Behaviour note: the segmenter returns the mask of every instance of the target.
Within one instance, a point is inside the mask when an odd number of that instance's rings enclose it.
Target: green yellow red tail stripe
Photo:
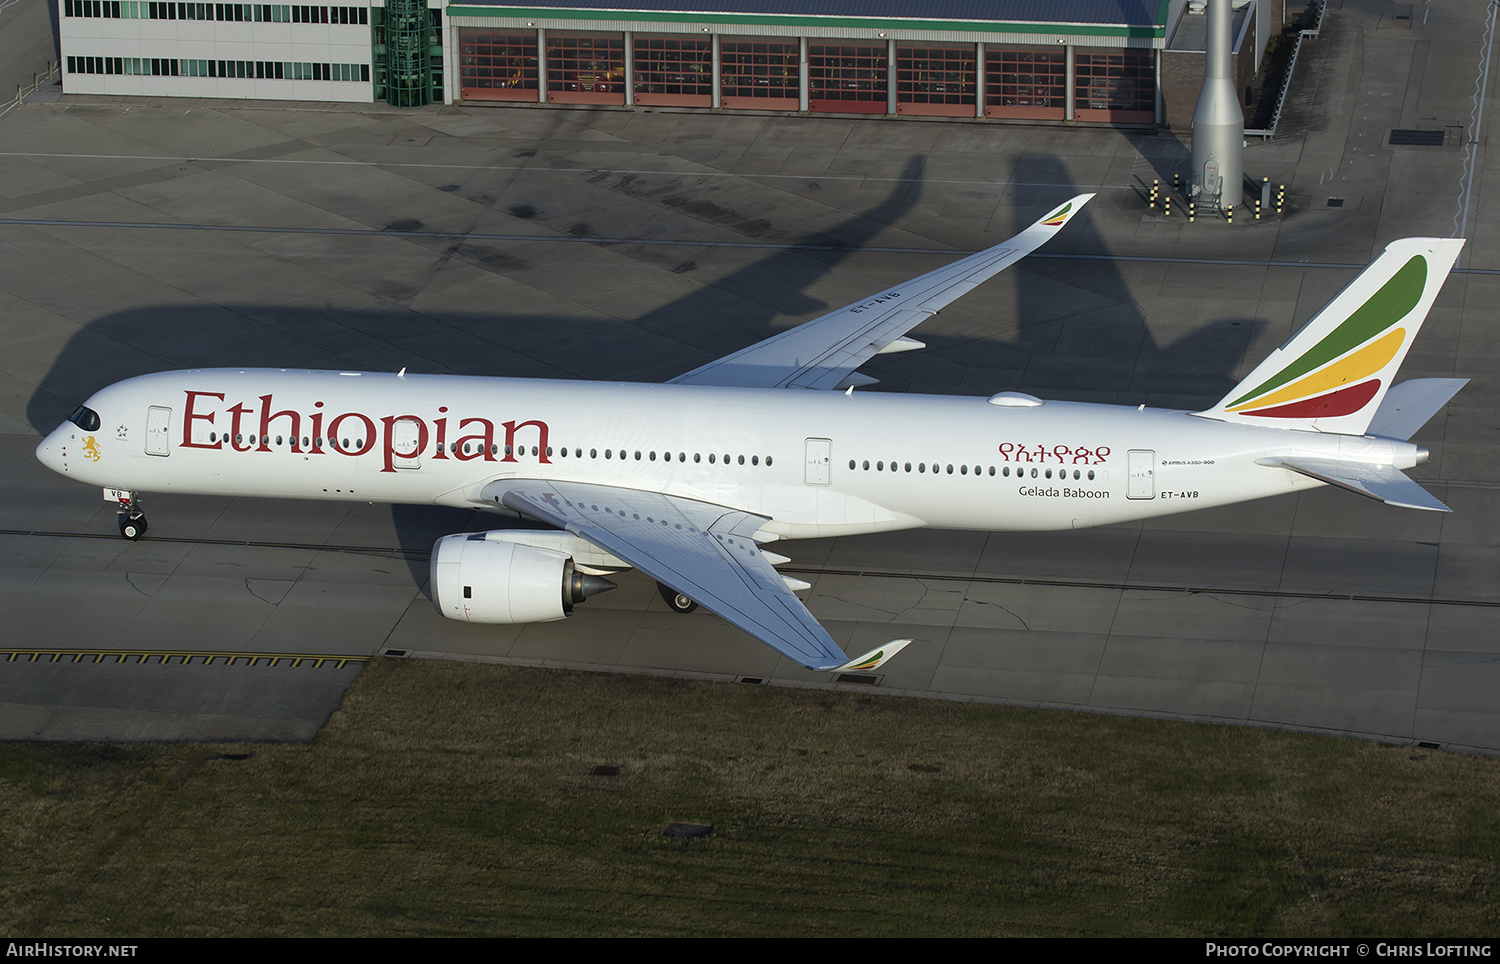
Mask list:
[[[1040,223],[1046,226],[1058,226],[1065,223],[1073,207],[1072,202],[1070,201],[1051,215],[1043,219]]]
[[[1201,414],[1207,417],[1362,435],[1376,411],[1462,247],[1462,240],[1415,238],[1396,241],[1286,343],[1276,350],[1215,407]]]
[[[1371,345],[1367,343],[1404,319],[1420,302],[1428,275],[1428,262],[1423,255],[1412,256],[1379,290],[1325,337],[1273,375],[1226,406],[1230,412],[1285,418],[1286,402],[1314,397],[1328,388],[1367,378],[1382,369],[1405,344],[1406,329],[1400,328]],[[1283,390],[1276,390],[1311,372],[1316,373]]]

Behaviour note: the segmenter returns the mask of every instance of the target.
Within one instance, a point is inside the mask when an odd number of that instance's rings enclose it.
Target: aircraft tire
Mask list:
[[[673,611],[680,614],[688,614],[698,609],[698,604],[685,595],[663,584],[658,583],[659,593],[662,598]]]
[[[147,528],[147,523],[144,516],[129,517],[122,515],[119,522],[120,534],[126,539],[132,541],[138,541],[144,534]]]

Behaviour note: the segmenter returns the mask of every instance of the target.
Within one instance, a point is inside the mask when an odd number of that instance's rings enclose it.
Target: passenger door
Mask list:
[[[1154,450],[1129,450],[1128,455],[1128,477],[1127,498],[1134,500],[1146,500],[1153,499],[1155,495],[1154,480]]]
[[[145,452],[149,455],[167,457],[170,453],[168,435],[171,417],[171,408],[150,405],[148,409],[145,443]]]
[[[829,485],[831,481],[830,475],[831,453],[831,439],[808,438],[805,444],[805,483],[811,485]]]
[[[418,421],[412,418],[401,418],[394,422],[392,435],[393,467],[397,469],[418,469],[420,465],[420,433],[422,427]],[[409,457],[404,453],[412,453]]]

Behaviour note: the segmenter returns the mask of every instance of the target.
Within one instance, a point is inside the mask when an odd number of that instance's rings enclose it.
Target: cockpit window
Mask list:
[[[70,416],[69,421],[86,431],[93,432],[99,429],[101,422],[97,413],[86,406],[81,406]]]

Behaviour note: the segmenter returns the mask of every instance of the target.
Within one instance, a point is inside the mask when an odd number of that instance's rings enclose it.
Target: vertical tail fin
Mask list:
[[[1297,333],[1273,352],[1220,402],[1199,415],[1220,420],[1351,435],[1364,435],[1464,243],[1462,239],[1411,238],[1395,241]]]

